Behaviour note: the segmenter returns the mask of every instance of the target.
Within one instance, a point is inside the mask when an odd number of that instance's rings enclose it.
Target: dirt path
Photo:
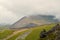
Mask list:
[[[30,31],[26,32],[18,37],[17,36],[16,40],[21,40],[19,39],[24,40],[32,31],[33,30],[28,30]]]
[[[20,32],[27,30],[29,29],[23,29],[21,30],[20,30],[13,32],[14,33],[5,38],[2,40],[6,40],[19,33]]]

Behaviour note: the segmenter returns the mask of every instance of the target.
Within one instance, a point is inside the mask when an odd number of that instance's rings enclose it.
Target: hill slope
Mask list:
[[[54,27],[55,27],[56,24],[50,24],[49,25],[47,24],[47,25],[37,26],[33,28],[30,28],[27,30],[20,32],[21,30],[18,30],[14,32],[15,34],[12,33],[10,33],[10,31],[7,31],[7,34],[5,34],[5,32],[3,32],[3,34],[1,36],[3,36],[2,38],[0,37],[0,39],[3,39],[3,38],[8,38],[7,40],[15,40],[15,39],[19,39],[19,40],[41,40],[41,38],[40,38],[40,34],[43,29],[45,29],[46,31],[48,31]],[[49,34],[47,38],[44,38],[43,40],[51,39],[50,40],[55,38],[55,34],[54,33]],[[11,37],[8,38],[8,36],[11,36]],[[16,34],[15,32],[17,32]],[[13,35],[12,37],[11,35]],[[11,31],[13,32],[12,30]],[[7,37],[4,37],[7,36]],[[6,35],[4,36],[4,35]],[[19,32],[19,33],[18,32]],[[3,34],[4,34],[4,35]]]
[[[50,25],[46,25],[39,27],[33,28],[31,29],[32,31],[26,38],[25,40],[40,40],[38,39],[42,40],[40,38],[40,32],[44,29],[46,29],[48,31],[54,27],[55,25],[56,24],[52,24]],[[51,36],[48,37],[51,38],[51,39],[55,37],[54,36],[52,33]],[[47,40],[47,38],[42,39],[45,40]]]
[[[54,23],[58,22],[58,19],[53,19],[56,17],[49,15],[30,15],[32,16],[27,16],[22,18],[11,26],[11,28],[15,28],[26,27],[28,24],[32,23],[33,24],[37,24],[34,26],[38,25],[42,25],[47,24]],[[29,26],[30,26],[31,25],[29,25]]]
[[[18,38],[20,39],[18,40],[38,40],[40,35],[40,32],[44,29],[46,29],[48,31],[54,27],[55,25],[56,24],[52,24],[48,25],[45,25],[39,26],[32,28],[28,29],[28,31],[27,32],[23,32],[23,34],[21,36],[20,33],[15,35],[8,39],[8,40],[12,40],[13,39],[14,40]],[[53,35],[49,36],[49,38],[54,37],[54,35],[52,36]],[[26,36],[26,33],[30,33],[28,34]],[[25,35],[25,36],[24,37],[24,35]]]

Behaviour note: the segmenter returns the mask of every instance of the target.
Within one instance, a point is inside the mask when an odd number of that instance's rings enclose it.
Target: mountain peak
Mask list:
[[[12,28],[16,28],[25,27],[28,25],[31,26],[30,23],[37,24],[35,25],[40,25],[47,24],[54,23],[58,22],[58,19],[54,19],[55,17],[56,16],[48,15],[29,15],[31,16],[26,16],[22,17],[22,18],[12,25]]]

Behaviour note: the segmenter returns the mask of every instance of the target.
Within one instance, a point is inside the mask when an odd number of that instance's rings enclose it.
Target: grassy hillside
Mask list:
[[[43,29],[47,29],[45,30],[48,31],[56,25],[54,24],[49,24],[51,25],[46,25],[38,26],[33,28],[29,28],[29,29],[18,33],[7,40],[14,40],[25,33],[25,32],[29,32],[30,29],[32,32],[28,34],[25,38],[25,39],[22,40],[47,40],[48,38],[52,40],[53,40],[53,39],[55,36],[55,34],[53,33],[49,35],[48,36],[48,37],[43,39],[39,38],[40,34],[40,33]],[[5,31],[1,31],[0,34],[0,39],[6,38],[8,36],[12,34],[13,34],[13,30],[3,30]],[[18,39],[21,40],[23,39]]]
[[[13,30],[3,30],[1,31],[0,32],[0,39],[2,39],[8,36],[13,33]]]
[[[6,40],[14,40],[19,36],[28,31],[27,29],[26,31],[20,32],[17,34]]]
[[[39,26],[35,28],[29,29],[33,31],[27,36],[25,40],[40,40],[38,39],[42,40],[38,37],[40,36],[40,32],[44,29],[48,30],[47,31],[51,29],[51,28],[55,26],[55,24],[53,24],[49,25]],[[49,35],[49,37],[53,38],[52,37],[51,35],[53,35],[54,38],[54,35],[53,34]],[[47,38],[42,39],[45,40],[47,40]]]

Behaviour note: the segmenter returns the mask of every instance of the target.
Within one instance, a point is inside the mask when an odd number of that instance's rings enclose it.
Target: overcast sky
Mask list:
[[[60,0],[0,0],[0,24],[3,23],[9,24],[13,23],[22,17],[28,15],[34,14],[38,14],[51,15],[55,15],[58,19],[60,16]]]

